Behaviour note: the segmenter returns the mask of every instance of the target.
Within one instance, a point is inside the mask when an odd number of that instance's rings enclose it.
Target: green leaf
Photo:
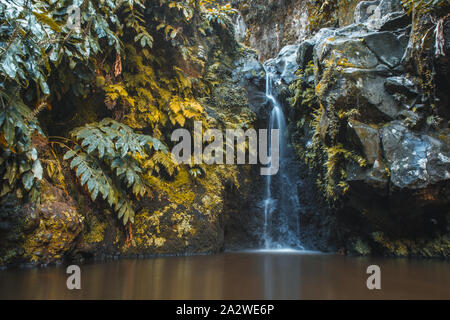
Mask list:
[[[76,154],[76,152],[75,152],[71,150],[69,151],[64,155],[63,159],[66,160],[73,158]]]
[[[90,170],[86,170],[82,175],[81,180],[81,184],[84,185],[85,185],[88,180],[91,176],[91,174]]]
[[[76,157],[71,161],[70,168],[73,169],[79,165],[83,160],[81,156],[77,155],[79,156]]]
[[[139,152],[140,158],[147,159],[152,158],[146,153],[155,150],[168,150],[160,140],[147,135],[137,134],[129,127],[112,119],[107,118],[97,123],[92,123],[73,130],[70,135],[78,142],[73,151],[66,152],[64,159],[71,159],[70,167],[76,170],[76,174],[80,179],[81,185],[87,185],[92,201],[96,201],[99,194],[125,223],[134,221],[134,211],[127,195],[144,196],[146,192],[146,187],[142,179],[142,170],[138,161],[134,157]],[[158,158],[173,170],[174,165],[163,157]],[[163,152],[158,151],[161,155]]]

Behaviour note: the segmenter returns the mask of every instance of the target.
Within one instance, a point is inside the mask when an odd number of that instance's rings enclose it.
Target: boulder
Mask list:
[[[423,189],[431,185],[450,180],[450,150],[448,144],[433,137],[425,134],[412,133],[405,125],[398,121],[394,121],[382,130],[382,141],[384,154],[389,166],[391,175],[391,183],[396,187],[400,189],[408,188],[411,189]]]
[[[82,229],[84,217],[79,213],[72,198],[61,189],[44,182],[41,202],[39,205],[33,204],[20,205],[18,201],[13,199],[2,204],[0,220],[7,228],[0,231],[0,264],[8,265],[13,264],[21,264],[44,265],[62,262],[75,246],[76,240]]]
[[[373,165],[377,159],[379,159],[381,155],[380,141],[379,134],[379,130],[368,125],[355,120],[350,120],[349,125],[355,132],[359,142],[363,149],[364,154],[366,161],[367,159],[368,164]]]
[[[363,1],[358,4],[355,10],[355,23],[359,24],[360,23],[365,24],[369,28],[373,30],[385,30],[395,28],[401,28],[405,24],[404,20],[411,21],[404,18],[405,13],[403,7],[401,4],[400,0],[377,0],[375,1]]]
[[[419,93],[416,84],[412,80],[405,76],[394,76],[386,79],[384,85],[385,89],[392,95],[396,94],[400,94],[404,95],[409,98],[417,97]]]
[[[383,31],[385,32],[378,32],[369,34],[364,37],[364,41],[370,51],[374,53],[378,58],[381,62],[387,65],[391,68],[394,68],[399,65],[405,52],[406,47],[405,44],[400,41],[398,37],[391,32]]]
[[[277,57],[273,59],[268,60],[263,64],[268,68],[274,73],[279,76],[280,80],[282,80],[285,84],[289,85],[297,78],[295,74],[299,66],[297,60],[299,53],[300,46],[296,44],[294,45],[290,45],[283,47]]]
[[[315,43],[313,40],[305,40],[299,45],[297,57],[297,63],[299,67],[303,70],[304,70],[309,62],[313,60],[313,51]]]

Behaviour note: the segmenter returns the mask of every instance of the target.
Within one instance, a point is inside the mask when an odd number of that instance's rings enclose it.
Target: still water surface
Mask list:
[[[450,263],[445,261],[393,259],[358,258],[303,252],[263,252],[228,253],[211,256],[169,257],[140,260],[122,260],[103,263],[82,264],[81,268],[82,290],[69,291],[66,287],[67,275],[63,266],[38,269],[10,269],[0,272],[0,299],[450,299]],[[374,263],[380,266],[382,290],[371,291],[366,288],[366,268]]]

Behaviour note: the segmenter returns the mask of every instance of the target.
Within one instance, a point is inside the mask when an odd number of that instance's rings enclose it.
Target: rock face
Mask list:
[[[246,44],[257,51],[259,60],[263,61],[274,56],[286,45],[304,40],[308,34],[307,26],[308,14],[306,7],[306,1],[302,0],[288,0],[276,1],[254,0],[236,0],[231,2],[241,11],[248,28],[247,37],[244,39]]]
[[[288,45],[297,44],[311,36],[311,34],[320,24],[324,23],[328,26],[336,27],[350,25],[353,21],[353,14],[355,7],[361,0],[354,0],[340,1],[336,0],[322,1],[298,0],[279,0],[275,1],[259,0],[231,0],[232,5],[240,11],[247,29],[246,37],[242,37],[241,32],[238,32],[238,39],[257,51],[259,60],[264,61],[274,57],[279,53],[281,49]],[[237,17],[235,23],[237,30],[243,30],[242,22]]]
[[[301,240],[306,247],[325,251],[341,249],[351,254],[375,254],[409,256],[446,257],[450,254],[448,215],[446,208],[449,200],[449,130],[444,126],[431,128],[427,123],[430,118],[430,106],[426,104],[425,93],[416,73],[408,71],[408,47],[412,47],[411,17],[406,14],[398,0],[360,1],[355,10],[354,23],[338,29],[325,28],[318,31],[313,38],[283,47],[275,58],[265,61],[265,67],[270,69],[276,79],[274,94],[283,104],[283,108],[290,121],[289,128],[294,140],[301,141],[302,157],[313,158],[318,169],[310,171],[302,162],[297,162],[296,182],[301,208],[298,213],[301,224]],[[266,123],[267,105],[264,101],[264,89],[261,65],[254,61],[237,69],[244,72],[242,85],[257,99],[252,99],[260,123]],[[296,111],[291,108],[287,99],[290,94],[289,86],[296,85],[298,68],[301,72],[301,81],[306,88],[310,87],[317,100],[318,113],[317,126],[307,127],[309,110]],[[333,207],[328,207],[321,196],[320,188],[330,189],[323,194],[343,193]],[[315,173],[322,177],[324,184],[317,190]],[[303,71],[310,67],[312,62],[314,66],[314,74],[307,74]],[[329,175],[320,172],[322,167],[328,167]],[[305,94],[302,99],[307,100],[312,98]],[[314,141],[319,141],[321,152]]]
[[[223,182],[230,178],[225,171],[217,169],[206,172],[204,179],[197,183],[191,179],[187,170],[180,171],[173,182],[155,182],[155,192],[153,201],[147,199],[140,204],[141,209],[136,215],[129,239],[125,239],[125,234],[115,222],[113,214],[91,215],[87,217],[87,227],[82,234],[73,253],[75,257],[90,257],[101,258],[114,256],[157,255],[171,254],[176,255],[199,253],[214,253],[222,250],[224,243],[223,218],[222,216],[224,204],[223,197],[224,186]]]
[[[261,124],[266,123],[268,112],[268,108],[265,93],[266,77],[266,73],[262,64],[259,62],[255,53],[249,50],[245,53],[245,57],[238,59],[234,64],[234,69],[232,73],[232,78],[240,87],[244,88],[250,109],[256,114]]]
[[[408,47],[413,47],[415,39],[411,35],[411,18],[406,15],[398,0],[361,1],[355,9],[355,23],[339,29],[322,29],[311,39],[297,46],[298,59],[299,66],[304,66],[306,61],[313,60],[315,67],[315,91],[320,107],[317,127],[312,128],[328,155],[328,168],[342,167],[341,179],[345,190],[339,212],[342,232],[341,241],[350,253],[366,254],[370,252],[393,255],[450,256],[448,207],[449,203],[450,153],[449,144],[450,138],[447,120],[439,125],[429,125],[436,115],[419,78],[414,72],[408,72]],[[306,154],[313,154],[313,147],[306,145],[309,139],[304,139]],[[341,163],[330,163],[331,159],[336,159],[340,153],[343,157]],[[360,227],[354,226],[356,220],[366,225]],[[339,179],[332,178],[335,184],[330,188],[336,188]],[[448,101],[441,98],[440,102],[448,105]],[[438,115],[445,118],[448,114],[442,112]],[[428,248],[424,251],[420,249],[421,245]],[[448,68],[448,61],[443,64]]]
[[[48,184],[44,184],[43,197],[40,205],[34,206],[28,205],[20,208],[15,201],[7,202],[0,212],[1,226],[0,235],[2,244],[0,249],[1,257],[0,264],[16,264],[20,263],[41,264],[45,264],[62,262],[65,255],[73,249],[75,244],[75,240],[81,231],[84,218],[78,211],[72,198],[59,189]]]

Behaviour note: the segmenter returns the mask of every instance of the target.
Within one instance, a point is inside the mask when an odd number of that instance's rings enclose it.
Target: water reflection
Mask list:
[[[24,299],[381,299],[450,299],[450,265],[444,261],[428,261],[397,259],[376,259],[354,258],[322,254],[302,253],[293,251],[280,253],[258,252],[236,253],[211,256],[157,258],[145,260],[123,260],[100,264],[86,264],[81,266],[82,274],[82,290],[70,291],[66,289],[67,274],[64,267],[55,267],[43,269],[0,271],[0,299]],[[372,264],[377,264],[381,267],[382,277],[382,291],[369,291],[366,287],[366,267]]]

